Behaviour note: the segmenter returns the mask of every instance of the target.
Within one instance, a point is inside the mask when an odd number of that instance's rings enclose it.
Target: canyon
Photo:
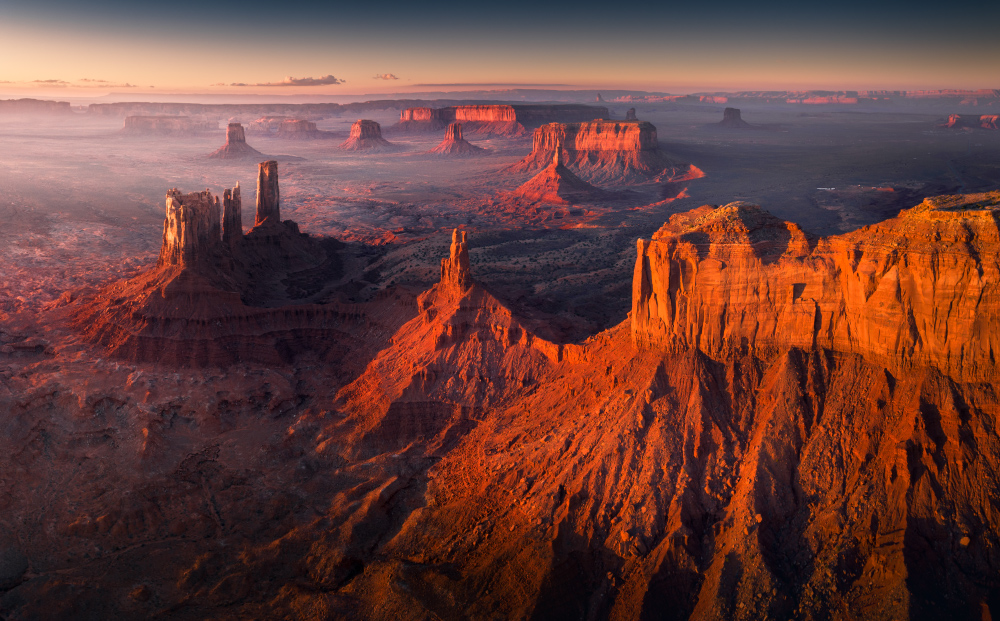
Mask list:
[[[324,140],[283,141],[290,158],[204,159],[220,143],[220,131],[131,139],[119,137],[120,118],[89,113],[5,121],[0,242],[0,518],[0,617],[13,619],[474,618],[567,619],[977,619],[1000,615],[996,341],[1000,195],[995,191],[997,132],[942,130],[942,113],[842,112],[813,103],[808,114],[741,103],[747,117],[774,131],[719,131],[720,104],[634,101],[639,121],[573,122],[548,130],[537,154],[525,135],[477,134],[482,157],[441,158],[431,152],[446,130],[394,134],[391,153],[345,151]],[[289,105],[273,106],[343,140],[360,114],[387,128],[406,104],[323,119]],[[635,167],[665,160],[662,177]]]

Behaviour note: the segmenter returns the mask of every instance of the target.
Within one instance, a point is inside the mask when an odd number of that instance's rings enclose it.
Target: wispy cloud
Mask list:
[[[51,85],[62,85],[60,86],[71,84],[68,82],[63,80],[57,79],[51,79],[41,80],[37,79],[30,82],[33,83]]]
[[[282,82],[252,83],[235,82],[233,83],[216,83],[211,86],[257,87],[276,87],[299,86],[312,86],[335,85],[341,84],[346,81],[338,78],[331,75],[327,75],[319,78],[306,77],[304,78],[286,77]]]
[[[414,84],[415,87],[524,87],[528,88],[547,87],[570,87],[575,85],[570,84],[548,83],[422,83],[418,84]]]
[[[380,74],[375,75],[373,79],[382,80],[398,80],[398,77],[391,73],[386,73]]]

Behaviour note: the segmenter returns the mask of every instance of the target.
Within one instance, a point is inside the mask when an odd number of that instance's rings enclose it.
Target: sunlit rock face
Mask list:
[[[1000,129],[1000,115],[993,114],[989,115],[971,115],[951,114],[943,127],[956,129],[969,128],[989,129],[993,130]]]
[[[210,191],[185,194],[176,189],[171,189],[166,196],[166,214],[164,224],[162,244],[157,266],[173,265],[184,266],[208,263],[218,256],[221,249],[220,216],[220,208],[218,198],[213,196]]]
[[[229,123],[227,127],[226,142],[227,143],[207,157],[214,159],[238,159],[257,158],[264,157],[261,153],[247,144],[243,126],[239,123]]]
[[[410,131],[423,132],[440,130],[450,123],[461,122],[467,135],[484,134],[514,137],[524,135],[531,129],[550,122],[575,122],[608,117],[610,113],[606,107],[571,104],[529,105],[472,105],[437,108],[422,107],[405,109],[400,113],[400,123],[392,128],[397,131]]]
[[[446,129],[444,138],[440,144],[430,151],[433,153],[448,156],[465,156],[482,154],[485,150],[479,147],[474,146],[463,138],[462,125],[459,123],[450,123]]]
[[[659,150],[656,127],[646,121],[615,121],[596,120],[583,123],[549,123],[534,130],[532,153],[510,168],[513,173],[534,171],[549,165],[557,149],[561,148],[564,164],[587,182],[610,185],[640,183],[668,178],[687,168],[683,163]]]
[[[457,230],[453,231],[449,257],[441,260],[441,277],[440,282],[442,287],[456,294],[464,292],[472,284],[469,260],[466,231]]]
[[[280,195],[278,181],[278,162],[271,160],[259,164],[257,187],[257,193],[255,227],[267,223],[280,224]]]
[[[574,173],[564,166],[561,160],[561,150],[556,148],[551,164],[517,189],[512,195],[524,201],[556,205],[569,205],[596,201],[603,197],[605,193],[577,177]]]
[[[637,345],[668,350],[697,349],[713,355],[747,346],[758,349],[821,348],[859,354],[896,369],[915,364],[930,365],[956,377],[975,378],[992,371],[994,352],[1000,349],[1000,270],[996,250],[999,246],[1000,193],[932,198],[891,220],[844,235],[814,240],[794,224],[781,221],[757,207],[742,202],[675,216],[649,241],[639,240],[633,284],[632,336]]]
[[[340,145],[340,149],[352,151],[385,151],[394,149],[395,145],[386,140],[382,136],[380,123],[370,120],[360,119],[352,124],[349,138]]]

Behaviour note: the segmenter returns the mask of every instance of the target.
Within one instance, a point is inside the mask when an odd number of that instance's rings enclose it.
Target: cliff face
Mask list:
[[[215,122],[198,120],[183,116],[129,116],[125,118],[122,133],[142,135],[150,134],[181,135],[206,131],[216,130],[219,125]]]
[[[597,201],[604,196],[603,192],[582,180],[562,164],[560,151],[556,150],[551,164],[517,189],[513,195],[522,200],[534,203],[539,203],[555,205],[570,205]]]
[[[274,160],[260,163],[258,172],[255,227],[266,223],[275,224],[280,223],[280,194],[278,182],[278,163]]]
[[[384,139],[382,136],[380,124],[374,121],[360,119],[352,125],[349,138],[340,145],[340,149],[352,151],[363,151],[382,152],[396,150],[397,146]]]
[[[1000,115],[967,115],[953,114],[949,116],[948,120],[943,126],[949,128],[970,128],[989,129],[993,130],[1000,129]]]
[[[394,126],[394,130],[415,131],[422,132],[439,130],[449,123],[461,122],[467,134],[484,134],[510,136],[520,136],[526,134],[527,130],[549,122],[573,122],[598,118],[607,118],[609,114],[606,107],[575,105],[467,105],[434,109],[425,107],[404,109],[400,115],[400,123]]]
[[[668,350],[697,349],[714,356],[746,346],[764,350],[819,347],[862,356],[895,369],[927,364],[957,378],[974,379],[994,373],[993,351],[1000,350],[1000,332],[995,327],[1000,314],[1000,270],[995,249],[999,243],[1000,193],[929,199],[892,220],[848,234],[814,241],[793,224],[779,221],[757,207],[740,203],[676,216],[648,242],[639,240],[633,285],[632,336],[637,345]]]
[[[477,155],[482,153],[486,150],[473,145],[464,139],[462,131],[462,125],[458,123],[450,123],[445,132],[444,138],[441,143],[429,152],[447,156],[464,156]]]
[[[563,162],[581,178],[592,183],[613,185],[649,182],[656,179],[667,179],[687,169],[685,165],[661,151],[658,146],[656,128],[650,123],[642,121],[594,121],[583,123],[551,123],[534,130],[532,153],[510,168],[510,172],[529,172],[548,166],[558,149],[562,151]]]
[[[255,149],[251,147],[246,143],[245,132],[243,126],[239,123],[229,123],[227,127],[226,140],[225,145],[208,156],[213,159],[236,159],[259,158],[264,156]]]
[[[740,109],[728,107],[724,109],[723,120],[718,125],[722,127],[730,128],[743,129],[751,127],[749,124],[742,120]]]
[[[210,264],[217,260],[221,251],[220,210],[218,198],[213,196],[209,190],[200,193],[181,194],[179,190],[173,189],[166,194],[166,212],[161,249],[157,264],[158,268],[165,265],[182,266],[194,266],[200,264]]]

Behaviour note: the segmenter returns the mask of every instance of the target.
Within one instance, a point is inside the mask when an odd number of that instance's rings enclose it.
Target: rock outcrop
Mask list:
[[[467,243],[467,232],[455,229],[452,234],[452,240],[450,248],[449,257],[441,260],[441,272],[440,285],[442,289],[457,295],[464,293],[472,284]]]
[[[242,206],[239,182],[235,187],[224,191],[223,202],[223,246],[233,253],[237,253],[243,239],[242,214]]]
[[[795,225],[778,220],[758,207],[742,203],[675,216],[647,242],[640,239],[633,287],[632,334],[637,345],[674,351],[696,349],[716,357],[745,346],[772,351],[819,348],[859,355],[898,373],[915,366],[931,366],[954,377],[972,381],[995,373],[994,351],[1000,351],[1000,331],[994,329],[1000,319],[1000,266],[995,249],[1000,245],[1000,193],[932,198],[891,220],[840,236],[813,240]]]
[[[556,151],[561,149],[563,163],[583,180],[600,185],[617,185],[643,183],[659,180],[668,180],[689,169],[688,165],[660,150],[655,126],[646,121],[610,121],[596,120],[585,123],[551,123],[534,130],[532,153],[510,168],[510,172],[531,172],[547,166],[553,161]]]
[[[380,124],[375,121],[359,119],[352,125],[349,138],[338,147],[343,150],[354,151],[383,152],[392,151],[400,148],[382,137]]]
[[[255,227],[270,224],[276,225],[280,223],[280,194],[278,180],[278,162],[271,160],[259,164],[257,188]]]
[[[261,153],[246,143],[244,128],[240,123],[229,123],[227,128],[225,145],[208,156],[213,159],[237,159],[260,158],[265,157]]]
[[[218,122],[199,120],[184,116],[127,116],[121,133],[133,135],[186,135],[211,131],[218,129]]]
[[[742,120],[740,109],[730,107],[724,108],[723,120],[718,123],[719,127],[738,129],[745,129],[753,127],[750,124]]]
[[[636,114],[636,110],[634,107],[627,110],[625,120],[628,121],[638,121]]]
[[[538,203],[558,205],[571,205],[598,201],[605,197],[605,193],[582,180],[561,163],[561,149],[556,149],[552,163],[516,190],[513,195],[519,199],[533,203]]]
[[[960,129],[966,128],[973,129],[989,129],[993,130],[1000,129],[1000,115],[970,115],[952,114],[942,126],[947,128]]]
[[[441,143],[429,152],[446,156],[459,157],[479,155],[485,152],[485,149],[473,145],[463,138],[462,127],[460,123],[450,123],[446,129],[444,138]]]
[[[570,104],[551,105],[471,105],[440,108],[419,107],[402,110],[399,123],[393,127],[393,131],[406,131],[425,132],[438,131],[451,123],[458,122],[462,124],[466,135],[484,134],[514,137],[524,135],[527,131],[544,123],[555,122],[574,122],[599,118],[608,118],[609,114],[607,107]]]
[[[203,265],[210,265],[218,261],[222,248],[222,237],[220,227],[220,207],[218,198],[213,196],[209,190],[195,193],[183,194],[178,189],[170,189],[166,196],[166,210],[160,254],[157,263],[157,267],[169,266],[188,267]]]

